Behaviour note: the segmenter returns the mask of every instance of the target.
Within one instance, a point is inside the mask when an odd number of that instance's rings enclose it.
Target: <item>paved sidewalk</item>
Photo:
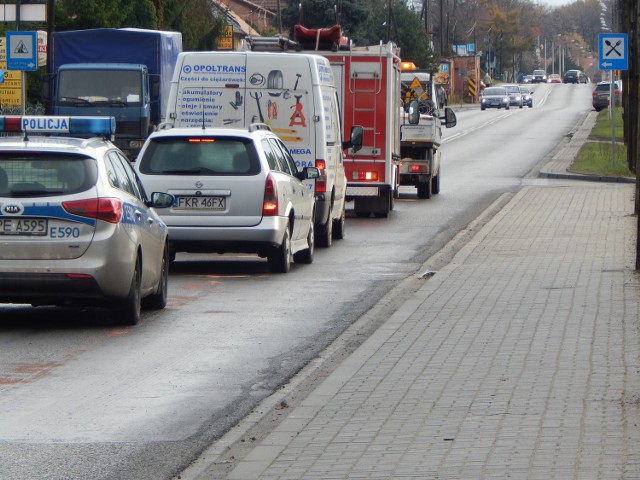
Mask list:
[[[618,183],[567,182],[524,188],[456,254],[452,261],[428,280],[396,313],[346,360],[228,475],[227,479],[454,479],[640,479],[640,274],[634,272],[636,221],[633,211],[634,185]],[[567,152],[564,148],[565,164],[558,160],[540,173],[545,177],[566,170]],[[565,147],[575,149],[582,135],[577,131]],[[213,478],[204,468],[197,479]]]

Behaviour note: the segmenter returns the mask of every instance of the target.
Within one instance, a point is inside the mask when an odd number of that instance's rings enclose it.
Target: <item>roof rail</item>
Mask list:
[[[282,36],[266,37],[257,37],[247,36],[244,40],[244,45],[246,50],[266,52],[279,52],[291,50],[296,51],[302,50],[302,45],[298,42],[294,41]]]
[[[271,129],[269,125],[262,123],[253,123],[248,126],[248,131],[251,132],[258,131],[260,130],[271,131]]]

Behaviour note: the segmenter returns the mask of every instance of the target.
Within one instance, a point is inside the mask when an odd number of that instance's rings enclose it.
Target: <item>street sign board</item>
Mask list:
[[[629,59],[628,58],[628,35],[620,33],[614,33],[610,34],[599,34],[599,66],[601,70],[628,70]]]
[[[0,39],[0,70],[3,71],[3,81],[0,85],[0,108],[11,107],[20,107],[22,104],[22,79],[23,73],[20,71],[10,71],[6,69],[6,39],[3,35]]]
[[[6,37],[7,69],[12,70],[33,71],[37,70],[37,33],[34,31],[18,31],[16,32],[7,32]]]

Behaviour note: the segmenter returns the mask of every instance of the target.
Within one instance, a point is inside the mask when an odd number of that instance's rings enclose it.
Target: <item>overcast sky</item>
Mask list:
[[[572,1],[574,0],[539,0],[539,3],[548,5],[551,7],[558,7],[567,5],[574,2]]]

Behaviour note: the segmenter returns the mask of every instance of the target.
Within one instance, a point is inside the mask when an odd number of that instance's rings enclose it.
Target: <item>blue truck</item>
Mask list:
[[[165,118],[166,102],[177,57],[182,50],[182,33],[129,28],[121,29],[100,28],[83,30],[54,32],[50,36],[50,60],[49,64],[51,111],[52,115],[71,116],[113,116],[116,120],[115,144],[133,160],[147,137]]]

